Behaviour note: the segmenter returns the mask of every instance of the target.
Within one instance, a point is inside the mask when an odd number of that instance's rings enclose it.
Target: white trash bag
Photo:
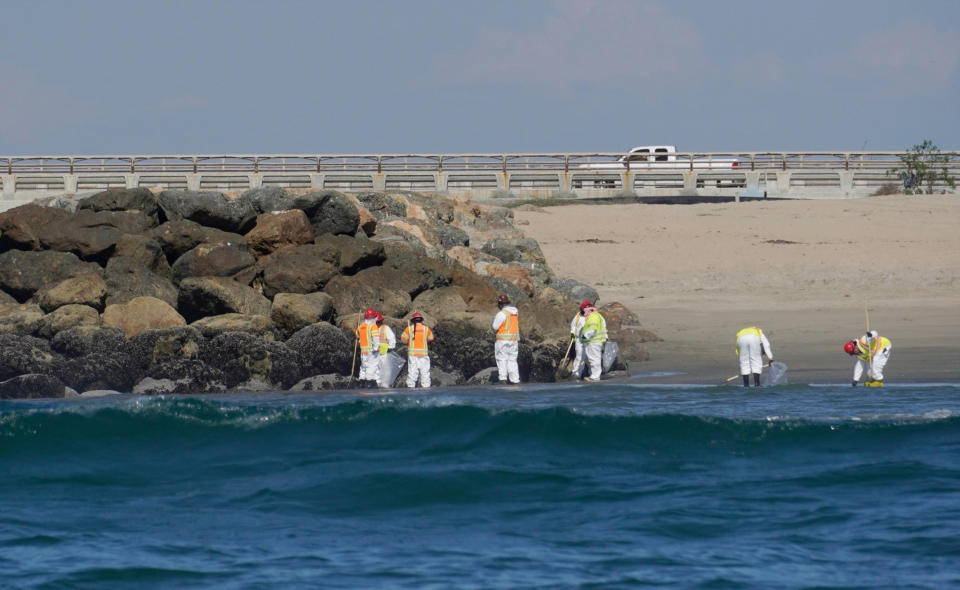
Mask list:
[[[604,345],[601,361],[603,372],[608,372],[614,364],[619,353],[619,348],[616,342],[612,341],[607,341]]]
[[[382,387],[392,387],[402,369],[406,362],[405,359],[394,352],[389,352],[388,354],[379,356],[379,368],[381,377],[380,382],[384,384]]]
[[[788,383],[786,374],[788,366],[782,362],[776,361],[771,363],[768,371],[764,373],[761,383],[762,386],[768,386],[783,385]]]

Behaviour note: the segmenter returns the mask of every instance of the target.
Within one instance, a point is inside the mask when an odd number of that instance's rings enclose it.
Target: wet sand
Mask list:
[[[791,382],[848,382],[854,361],[840,350],[844,342],[865,332],[868,310],[870,326],[893,341],[893,353],[885,371],[886,381],[960,381],[960,198],[953,196],[892,196],[853,199],[777,201],[685,205],[599,204],[520,208],[514,212],[520,229],[539,242],[553,271],[594,286],[603,302],[620,301],[640,316],[643,327],[657,333],[664,341],[647,345],[652,359],[631,366],[631,373],[682,372],[648,377],[653,382],[720,383],[737,374],[734,335],[743,326],[758,324],[771,340],[775,359],[787,363]]]

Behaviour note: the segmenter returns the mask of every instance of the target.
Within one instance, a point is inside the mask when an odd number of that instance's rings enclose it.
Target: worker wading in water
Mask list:
[[[498,371],[499,382],[504,384],[508,381],[515,384],[520,382],[518,365],[519,337],[518,309],[510,304],[510,299],[502,294],[497,296],[497,303],[499,310],[494,319],[492,325],[496,335],[494,352]]]
[[[844,350],[848,355],[857,357],[853,375],[852,386],[856,386],[862,375],[866,372],[865,386],[881,386],[883,381],[883,370],[889,359],[892,348],[892,343],[888,338],[879,336],[877,330],[871,330],[859,339],[848,341],[844,346]]]
[[[583,353],[590,370],[590,375],[584,378],[584,381],[599,381],[602,374],[602,363],[603,347],[607,339],[606,321],[596,308],[586,301],[587,307],[583,308],[584,321],[579,333],[579,339],[583,347]]]
[[[373,308],[369,308],[364,312],[363,321],[356,330],[356,336],[359,342],[361,364],[358,379],[362,381],[377,381],[379,374],[379,354],[378,350],[380,342],[379,331],[376,320],[378,314]]]
[[[744,387],[749,387],[749,380],[752,373],[755,386],[759,386],[763,364],[761,355],[765,354],[770,362],[774,361],[769,341],[760,328],[752,326],[740,330],[736,335],[736,352],[739,356],[740,372]]]
[[[408,362],[407,367],[408,371],[406,383],[408,388],[413,388],[417,386],[418,377],[421,387],[429,388],[431,384],[429,349],[429,343],[434,340],[434,335],[431,329],[423,324],[424,317],[417,311],[411,317],[410,322],[401,335],[401,340],[408,345]]]

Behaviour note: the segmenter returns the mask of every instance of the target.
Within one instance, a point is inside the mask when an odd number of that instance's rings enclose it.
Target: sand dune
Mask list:
[[[772,340],[775,357],[790,365],[789,378],[803,382],[844,381],[852,374],[852,360],[840,350],[843,342],[864,332],[867,306],[871,325],[893,341],[893,355],[886,371],[888,380],[960,380],[960,199],[955,196],[885,196],[856,199],[775,201],[686,205],[606,204],[519,208],[515,214],[521,229],[539,241],[550,266],[558,275],[574,277],[597,288],[602,301],[620,301],[636,312],[646,327],[663,337],[665,342],[650,345],[651,361],[632,368],[636,371],[682,370],[688,374],[659,380],[711,382],[736,374],[733,336],[741,326],[759,324]]]

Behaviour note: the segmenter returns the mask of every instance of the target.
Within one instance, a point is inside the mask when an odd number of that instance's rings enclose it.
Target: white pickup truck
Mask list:
[[[683,181],[681,173],[688,170],[707,171],[720,173],[738,170],[739,162],[736,158],[717,156],[677,156],[676,146],[658,145],[634,147],[625,155],[615,160],[601,161],[587,161],[571,167],[573,174],[571,185],[574,189],[590,188],[613,189],[622,189],[622,172],[627,170],[640,172],[653,173],[662,172],[654,178],[637,179],[634,184],[634,188],[645,185],[657,188],[683,188]],[[718,178],[709,179],[710,184],[719,188],[723,186],[738,187],[743,185],[742,179]],[[698,178],[696,188],[704,188],[706,180]]]
[[[691,161],[690,157],[676,158],[677,150],[675,146],[639,146],[633,148],[625,155],[615,161],[603,162],[589,162],[578,165],[576,169],[605,170],[623,170],[629,165],[629,169],[691,169]],[[726,170],[738,168],[739,162],[736,158],[726,157],[703,156],[692,158],[692,169]]]

